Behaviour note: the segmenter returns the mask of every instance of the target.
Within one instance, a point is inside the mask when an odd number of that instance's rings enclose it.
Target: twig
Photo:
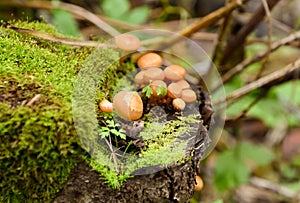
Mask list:
[[[160,46],[159,46],[158,50],[164,49],[172,45],[178,41],[184,36],[188,37],[199,30],[210,25],[214,23],[225,16],[233,10],[238,7],[244,2],[247,0],[237,0],[233,2],[209,14],[205,16],[198,21],[190,25],[178,32],[177,33],[176,35],[172,36],[167,40]]]
[[[226,119],[226,125],[234,124],[240,119],[244,118],[254,105],[255,106],[263,97],[264,99],[264,97],[270,89],[268,88],[269,89],[264,89],[264,91],[260,93],[260,95],[256,97],[255,98],[241,113],[236,116],[232,118]],[[233,103],[234,102],[230,103],[233,104]],[[228,104],[227,107],[229,106]]]
[[[215,104],[219,104],[225,102],[225,101],[234,100],[239,98],[245,95],[255,89],[260,88],[266,86],[266,87],[271,86],[275,84],[281,83],[283,82],[294,78],[293,74],[300,70],[300,58],[295,61],[294,62],[289,64],[283,68],[269,74],[251,83],[233,92],[224,98],[216,102]],[[299,77],[299,75],[296,76]]]
[[[300,195],[292,191],[286,187],[284,187],[280,185],[275,183],[261,178],[253,177],[252,177],[249,182],[253,185],[257,187],[265,189],[270,190],[277,193],[278,194],[286,197],[290,199],[294,199],[299,201],[300,199]]]
[[[217,44],[215,47],[214,53],[212,59],[212,60],[216,67],[220,66],[219,65],[220,59],[222,58],[222,54],[226,46],[226,44],[229,34],[230,36],[232,21],[232,15],[231,15],[233,10],[227,14],[219,28],[219,33],[218,37]]]
[[[112,148],[111,138],[109,135],[109,143],[108,141],[105,137],[104,139],[106,142],[106,143],[108,146],[111,152],[112,160],[113,158],[114,165],[116,172],[119,172],[119,166],[118,168],[117,158],[113,149]]]
[[[282,46],[287,44],[298,39],[300,39],[300,31],[298,31],[286,37],[272,43],[270,47],[270,50],[269,49],[265,51],[260,52],[251,58],[246,59],[244,60],[233,68],[231,69],[223,75],[222,79],[223,83],[227,82],[228,81],[245,69],[245,67],[249,66],[251,64],[260,60],[264,57],[271,51],[272,52],[276,50]]]
[[[27,106],[31,106],[37,101],[41,98],[42,94],[38,94],[34,96],[26,105]]]
[[[260,78],[260,77],[264,71],[266,67],[266,64],[269,58],[271,51],[270,53],[271,48],[272,32],[271,16],[269,7],[268,6],[268,2],[267,4],[266,0],[262,0],[262,3],[264,7],[266,15],[266,20],[268,27],[268,31],[267,35],[268,43],[267,42],[268,47],[266,56],[264,57],[262,61],[262,65],[256,76],[256,79]]]
[[[53,42],[58,44],[62,44],[75,46],[84,47],[100,47],[105,45],[94,41],[85,41],[68,38],[60,37],[50,34],[43,32],[38,31],[29,29],[21,28],[14,26],[8,26],[8,28],[12,29],[20,33],[25,33],[38,38]],[[107,46],[106,44],[105,46]]]
[[[243,44],[244,44],[246,38],[256,27],[263,19],[265,15],[265,9],[263,5],[261,5],[258,9],[253,15],[252,17],[246,25],[244,25],[234,38],[229,42],[227,47],[224,52],[221,62],[222,65],[226,64],[226,62],[232,53],[236,50]],[[267,0],[268,6],[270,10],[280,1],[278,0]]]
[[[56,1],[20,1],[0,0],[0,5],[14,6],[31,8],[42,9],[50,10],[58,8],[67,10],[74,15],[77,15],[86,20],[92,23],[112,36],[116,36],[120,34],[118,31],[99,18],[98,16],[87,10],[79,6],[67,3],[60,2]]]

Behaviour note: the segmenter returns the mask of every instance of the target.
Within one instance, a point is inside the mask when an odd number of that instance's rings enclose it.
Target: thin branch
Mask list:
[[[268,27],[268,31],[267,35],[268,43],[267,42],[268,47],[268,51],[266,55],[263,59],[262,61],[262,65],[256,76],[256,79],[260,78],[266,67],[266,64],[269,58],[271,51],[270,53],[271,48],[272,32],[271,15],[270,10],[266,1],[267,0],[262,0],[262,3],[264,7],[266,15],[266,20]]]
[[[176,35],[172,36],[157,49],[159,50],[163,49],[166,47],[168,47],[172,45],[181,39],[182,35],[188,37],[199,30],[212,24],[219,20],[238,7],[244,2],[247,0],[237,0],[233,2],[211,13],[207,15],[195,22],[178,32],[177,33]]]
[[[25,33],[38,38],[41,39],[53,42],[54,43],[67,45],[83,47],[98,47],[103,46],[105,45],[98,42],[92,41],[84,41],[75,39],[60,37],[50,34],[43,32],[38,31],[29,29],[21,28],[14,26],[8,26],[8,28],[9,28],[16,31],[20,33]],[[106,44],[105,46],[107,46]]]
[[[220,66],[219,65],[221,57],[222,59],[222,54],[226,46],[227,40],[231,32],[232,24],[233,21],[232,14],[233,9],[232,11],[228,13],[226,17],[224,17],[223,21],[219,28],[217,44],[216,44],[212,60],[216,67]]]
[[[289,64],[283,68],[269,74],[235,91],[230,94],[224,98],[216,102],[215,104],[219,104],[225,102],[225,101],[234,100],[239,98],[245,95],[255,89],[263,87],[270,87],[276,84],[278,84],[295,78],[294,74],[298,72],[300,69],[300,58],[295,61],[294,62]],[[298,73],[296,77],[299,77]]]
[[[300,39],[300,31],[298,31],[286,37],[272,43],[270,49],[260,52],[251,58],[246,59],[244,60],[233,68],[223,75],[222,79],[223,83],[227,82],[228,81],[245,69],[249,65],[258,61],[265,57],[270,51],[273,52],[282,46],[292,42],[298,39]]]
[[[232,53],[236,50],[243,44],[244,44],[246,38],[257,26],[263,19],[264,18],[266,13],[263,5],[261,5],[258,9],[253,15],[252,17],[246,25],[244,25],[234,38],[228,44],[227,48],[225,49],[223,57],[221,63],[222,65],[226,64],[226,62]],[[267,0],[268,6],[270,10],[281,0]]]
[[[77,15],[86,20],[92,23],[112,36],[116,36],[120,34],[117,30],[112,27],[102,20],[96,15],[89,11],[79,6],[72,4],[55,1],[18,1],[4,0],[0,0],[0,5],[12,6],[23,7],[31,8],[42,9],[50,10],[58,8],[67,10],[74,15]]]
[[[35,103],[41,98],[42,94],[38,94],[34,96],[26,105],[27,106],[31,106]]]
[[[254,177],[252,177],[249,182],[253,185],[259,188],[261,188],[265,189],[270,190],[277,193],[277,194],[281,195],[290,199],[294,199],[299,201],[300,199],[300,195],[294,192],[288,188],[275,183],[265,179]]]

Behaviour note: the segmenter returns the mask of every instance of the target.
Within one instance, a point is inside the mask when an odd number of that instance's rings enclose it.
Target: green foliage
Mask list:
[[[92,168],[98,172],[99,172],[104,176],[105,182],[113,188],[116,189],[120,189],[120,186],[121,188],[123,182],[127,179],[131,177],[130,175],[126,174],[119,174],[112,170],[110,170],[106,167],[101,164],[99,164],[99,162],[94,159],[90,159],[89,161]]]
[[[159,85],[158,86],[158,87],[156,91],[157,95],[159,95],[166,96],[167,94],[166,85],[161,84]]]
[[[215,184],[218,189],[222,191],[235,188],[242,184],[247,182],[249,178],[251,172],[250,165],[261,166],[265,165],[271,162],[275,158],[273,152],[264,147],[246,142],[241,142],[236,145],[233,149],[227,150],[223,152],[218,156],[217,161],[215,175]]]
[[[57,8],[56,8],[51,11],[51,13],[53,18],[53,22],[55,26],[59,32],[65,35],[76,37],[80,36],[79,35],[79,32],[77,24],[75,20],[69,11],[63,9]]]
[[[114,135],[121,138],[122,139],[126,139],[126,135],[124,130],[120,128],[119,129],[120,125],[120,124],[114,122],[114,120],[106,120],[107,126],[102,126],[99,130],[99,132],[100,136],[104,137],[108,137],[110,135]]]
[[[142,89],[142,93],[145,93],[145,96],[148,98],[150,98],[153,93],[153,91],[151,87],[150,88],[150,84],[146,86]]]
[[[78,145],[78,140],[72,119],[71,106],[71,100],[73,89],[73,82],[80,67],[89,52],[87,48],[75,49],[41,40],[0,27],[0,96],[0,188],[0,202],[49,202],[55,193],[59,191],[76,163],[75,157],[84,152]],[[42,23],[10,22],[16,26],[43,31],[53,34],[58,34],[53,27]],[[37,93],[42,95],[32,106],[25,106]]]
[[[125,22],[137,25],[144,23],[147,19],[149,15],[151,9],[147,6],[143,6],[132,9],[130,9],[130,2],[127,0],[104,0],[101,5],[101,7],[105,15],[112,18],[119,20],[125,21]]]
[[[153,89],[151,87],[151,82],[150,80],[150,84],[149,84],[142,89],[142,93],[145,93],[145,96],[148,98],[150,98],[153,93]],[[167,94],[166,85],[162,84],[159,84],[157,87],[156,94],[159,95],[166,96]]]

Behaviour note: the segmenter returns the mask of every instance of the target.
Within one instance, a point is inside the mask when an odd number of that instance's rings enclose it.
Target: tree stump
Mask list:
[[[166,202],[188,202],[193,193],[195,183],[195,175],[199,173],[199,165],[201,157],[205,149],[209,145],[210,141],[208,135],[209,125],[211,121],[212,110],[211,103],[207,94],[201,88],[201,92],[198,94],[199,100],[199,109],[201,113],[202,119],[198,137],[195,142],[196,147],[202,145],[191,154],[191,159],[183,163],[170,166],[167,168],[153,174],[141,175],[137,175],[131,178],[127,179],[119,190],[113,189],[105,183],[104,179],[85,162],[80,162],[76,168],[71,173],[67,182],[62,190],[57,195],[53,203],[76,202],[86,202],[84,203],[93,202],[97,203],[116,202],[157,202],[161,203]]]

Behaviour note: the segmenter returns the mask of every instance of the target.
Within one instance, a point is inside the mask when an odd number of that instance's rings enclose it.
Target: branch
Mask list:
[[[228,95],[227,97],[220,100],[215,103],[215,104],[219,104],[225,102],[225,101],[234,100],[239,98],[245,95],[255,89],[259,88],[264,87],[268,88],[275,85],[275,84],[279,84],[292,79],[295,79],[295,74],[298,71],[300,71],[300,58],[295,61],[294,62],[289,64],[283,68],[269,74],[235,91]],[[299,76],[300,75],[296,75],[298,78]]]
[[[268,49],[265,51],[260,52],[251,58],[249,58],[244,60],[233,68],[231,69],[223,75],[222,79],[223,83],[227,82],[228,81],[241,72],[248,66],[253,63],[258,61],[265,57],[265,56],[269,54],[269,52],[272,52],[276,50],[282,46],[292,42],[298,39],[300,39],[300,31],[298,31],[286,37],[274,42],[270,45],[270,49]]]
[[[279,185],[275,183],[261,178],[253,177],[250,179],[250,183],[255,186],[261,188],[273,191],[280,195],[284,196],[290,199],[300,200],[300,195],[296,193],[285,187]]]
[[[257,13],[254,13],[252,17],[246,25],[244,25],[234,38],[228,43],[227,47],[224,52],[223,59],[222,57],[221,64],[223,64],[224,65],[232,53],[233,52],[244,43],[246,38],[256,27],[263,19],[264,18],[266,13],[265,8],[263,5],[261,5],[256,12]],[[270,11],[280,0],[267,0],[268,6]]]
[[[120,34],[117,30],[112,27],[105,22],[101,20],[98,16],[87,10],[79,6],[67,3],[60,2],[56,1],[20,1],[0,0],[0,5],[13,6],[32,8],[41,9],[51,10],[54,9],[59,8],[67,10],[74,15],[77,15],[88,21],[92,23],[112,36],[116,36]]]
[[[21,28],[13,26],[8,26],[8,28],[9,28],[16,31],[20,33],[25,33],[38,38],[45,40],[50,41],[54,43],[67,45],[83,47],[97,47],[104,46],[104,45],[98,42],[92,41],[85,41],[68,38],[60,37],[50,34],[43,32],[38,31],[29,29]],[[106,44],[105,46],[107,46]]]
[[[168,47],[179,41],[182,37],[183,36],[188,37],[199,30],[212,24],[224,17],[229,13],[233,11],[235,8],[239,7],[242,3],[246,1],[247,0],[237,0],[233,2],[209,14],[200,19],[196,22],[190,25],[178,32],[177,33],[176,35],[172,36],[164,43],[158,48],[158,50],[165,49],[165,47]]]

